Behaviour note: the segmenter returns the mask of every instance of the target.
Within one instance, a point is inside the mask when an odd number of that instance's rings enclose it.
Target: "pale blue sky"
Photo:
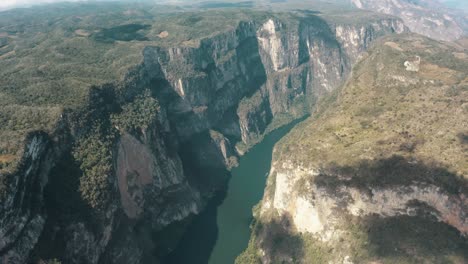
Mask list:
[[[21,7],[28,6],[45,3],[64,2],[80,2],[103,1],[113,1],[111,0],[0,0],[0,10],[9,9],[15,7]],[[468,0],[438,0],[441,2],[445,3],[449,6],[453,8],[459,8],[468,9]],[[160,3],[167,2],[177,3],[178,2],[188,2],[192,0],[143,0],[144,1],[151,1]],[[124,1],[133,2],[142,1],[142,0],[119,0]],[[218,1],[216,0],[205,0],[208,1]],[[200,1],[202,0],[197,0]]]
[[[0,10],[4,10],[16,7],[23,7],[46,3],[67,2],[83,2],[104,1],[119,1],[136,2],[140,2],[143,0],[0,0]],[[176,2],[179,0],[146,0],[144,1],[163,2]]]
[[[46,3],[60,2],[64,0],[0,0],[0,9],[6,9],[21,6],[27,6],[35,4]],[[86,0],[70,0],[70,2],[84,1],[88,1]]]

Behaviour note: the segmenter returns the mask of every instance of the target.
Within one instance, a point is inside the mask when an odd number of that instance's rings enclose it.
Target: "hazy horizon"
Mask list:
[[[170,3],[174,4],[179,3],[186,3],[191,1],[196,2],[203,2],[203,0],[0,0],[0,11],[3,11],[16,8],[21,8],[34,6],[38,5],[65,2],[84,2],[82,3],[91,2],[141,2],[166,3]],[[468,11],[468,2],[461,0],[436,0],[450,8]],[[208,2],[231,2],[250,1],[248,0],[210,0],[205,0]],[[341,2],[344,0],[331,0],[334,1]],[[259,0],[250,0],[254,2]]]
[[[57,3],[64,2],[84,2],[82,3],[91,2],[152,2],[157,3],[178,2],[182,2],[185,0],[128,0],[0,0],[0,11],[4,11],[10,9],[16,8],[29,7],[37,5]]]

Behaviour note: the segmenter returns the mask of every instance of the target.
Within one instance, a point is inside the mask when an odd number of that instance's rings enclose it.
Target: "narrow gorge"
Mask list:
[[[141,57],[141,62],[128,68],[121,80],[90,85],[85,96],[73,98],[83,102],[70,107],[50,107],[58,103],[38,102],[43,105],[42,118],[49,123],[26,135],[20,160],[4,170],[0,210],[0,258],[3,263],[19,263],[56,258],[68,263],[140,263],[158,260],[175,247],[193,216],[200,213],[217,193],[225,189],[230,175],[229,170],[237,165],[239,157],[263,139],[264,135],[279,127],[311,113],[319,99],[335,90],[349,76],[352,66],[377,37],[407,31],[400,20],[383,16],[371,16],[364,22],[336,23],[332,20],[304,13],[288,14],[260,12],[248,12],[241,15],[242,20],[227,26],[228,30],[209,36],[199,36],[199,44],[185,43],[172,47],[131,42],[131,51],[120,62],[125,63],[128,56]],[[70,41],[83,41],[83,31],[76,31]],[[117,49],[126,43],[94,44]],[[178,14],[189,22],[194,14]],[[16,112],[3,113],[9,119],[14,120]],[[101,41],[102,36],[98,35],[86,42]],[[4,79],[5,88],[12,86],[10,79]],[[156,38],[168,35],[157,32]],[[18,98],[14,104],[23,104]]]

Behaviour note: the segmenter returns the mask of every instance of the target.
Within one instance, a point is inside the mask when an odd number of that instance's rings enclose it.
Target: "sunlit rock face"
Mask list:
[[[26,145],[21,165],[11,176],[16,180],[0,207],[0,259],[7,263],[24,263],[30,259],[46,259],[50,256],[58,256],[66,263],[140,263],[149,257],[157,261],[152,252],[165,253],[174,246],[165,244],[177,240],[190,217],[200,212],[215,192],[225,187],[229,169],[236,165],[237,158],[260,140],[271,129],[306,115],[314,109],[317,100],[337,88],[348,76],[352,66],[373,41],[381,36],[406,31],[401,21],[394,18],[379,18],[364,26],[333,24],[314,16],[281,18],[270,16],[264,19],[241,22],[225,32],[204,38],[197,47],[179,46],[167,47],[141,45],[142,61],[128,73],[122,81],[97,87],[90,92],[90,102],[77,113],[65,112],[53,135],[35,135]],[[113,137],[106,152],[111,159],[105,179],[111,199],[101,208],[91,208],[80,196],[80,182],[84,173],[72,154],[76,144],[94,126],[98,119]],[[151,97],[158,101],[161,108],[156,118],[141,126],[126,129],[112,125],[113,115],[134,102],[140,96]],[[175,234],[170,240],[158,234],[168,229]],[[67,197],[62,205],[52,198],[57,193]],[[297,223],[305,223],[308,216],[295,215]],[[298,201],[296,208],[310,208],[306,201]],[[313,224],[305,229],[319,230],[321,226]],[[317,212],[309,217],[320,217]],[[73,124],[72,117],[80,120]]]
[[[446,9],[440,4],[435,1],[426,0],[422,1],[386,0],[351,0],[356,7],[361,9],[365,9],[381,13],[393,15],[401,18],[411,31],[439,40],[452,41],[461,38],[466,32],[466,28],[467,18],[462,14],[458,14],[451,10]]]
[[[364,191],[358,188],[346,186],[346,178],[342,184],[336,182],[336,188],[330,189],[319,181],[329,176],[324,176],[319,169],[315,169],[292,166],[292,162],[284,161],[284,163],[275,165],[270,173],[275,175],[275,186],[273,198],[266,196],[263,203],[262,211],[266,212],[271,209],[275,209],[281,213],[289,213],[295,226],[299,232],[307,232],[316,234],[325,240],[330,239],[326,231],[334,230],[334,224],[340,221],[340,217],[336,210],[345,210],[340,213],[346,213],[356,216],[378,215],[382,217],[391,217],[402,215],[415,216],[419,206],[425,205],[434,210],[432,213],[438,220],[454,227],[462,234],[468,235],[467,206],[468,198],[462,193],[449,194],[438,186],[415,182],[412,186],[394,186],[390,188],[374,188]],[[298,185],[302,185],[299,190]]]
[[[466,153],[466,126],[460,122],[468,113],[463,108],[468,97],[466,68],[468,64],[463,49],[416,34],[386,36],[369,49],[353,69],[351,75],[331,103],[326,101],[325,110],[319,111],[296,127],[276,144],[263,199],[254,209],[253,229],[248,249],[238,257],[238,263],[275,263],[279,261],[294,263],[408,263],[421,261],[431,263],[464,263],[468,243],[468,175]],[[448,100],[450,104],[436,105],[439,100]],[[437,119],[428,111],[437,112]],[[371,102],[377,102],[370,111]],[[336,34],[343,36],[340,28]],[[454,63],[446,63],[447,58]]]

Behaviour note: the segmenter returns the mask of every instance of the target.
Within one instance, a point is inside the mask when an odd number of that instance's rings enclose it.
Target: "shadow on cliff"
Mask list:
[[[184,263],[199,264],[204,264],[208,263],[212,252],[218,238],[217,214],[218,208],[226,197],[226,191],[219,191],[212,200],[211,199],[205,210],[201,212],[198,216],[194,217],[192,221],[187,228],[187,232],[185,232],[176,248],[168,255],[162,259],[162,264],[180,264]]]
[[[274,218],[269,222],[264,224],[258,223],[255,229],[255,234],[261,241],[261,248],[266,251],[266,255],[278,263],[295,263],[299,260],[303,260],[305,256],[304,247],[304,242],[300,235],[290,231],[294,229],[291,215],[284,213],[278,218]]]
[[[363,244],[371,257],[388,259],[399,263],[403,262],[420,263],[426,260],[431,263],[465,263],[464,260],[468,259],[468,240],[455,228],[438,220],[434,215],[438,215],[436,210],[427,204],[413,200],[406,205],[416,210],[413,215],[401,215],[390,217],[381,217],[377,215],[373,215],[362,217],[353,217],[348,215],[349,219],[345,220],[353,237],[359,240],[358,245],[350,245],[359,249]],[[332,164],[322,168],[322,172],[313,180],[316,185],[336,195],[338,189],[343,186],[355,188],[372,196],[374,189],[390,189],[417,185],[421,186],[432,185],[439,187],[446,195],[466,195],[468,191],[468,182],[439,163],[418,160],[395,155],[388,158],[371,161],[367,160],[359,162],[356,166],[340,166]],[[455,259],[461,262],[452,261]]]
[[[373,216],[365,217],[361,224],[361,229],[365,232],[368,242],[368,251],[374,256],[393,259],[398,261],[409,260],[420,263],[422,259],[427,260],[432,263],[452,263],[455,258],[462,262],[468,259],[468,242],[467,238],[462,236],[456,229],[444,223],[440,222],[428,212],[424,212],[415,216],[400,216],[384,218]]]
[[[314,178],[314,184],[328,189],[333,191],[340,186],[347,186],[357,188],[364,191],[369,191],[374,188],[389,188],[401,186],[408,186],[416,184],[431,185],[439,187],[446,193],[456,195],[461,193],[468,194],[468,183],[463,177],[452,172],[441,164],[434,162],[427,162],[396,155],[387,158],[370,161],[365,159],[354,166],[339,166],[335,164],[331,164],[321,169],[321,174]]]
[[[66,243],[67,232],[65,230],[68,223],[80,221],[90,223],[89,227],[97,226],[92,221],[92,210],[82,199],[79,192],[79,177],[81,173],[77,163],[73,158],[70,152],[65,152],[58,164],[52,169],[49,179],[49,184],[45,187],[44,192],[45,208],[48,217],[40,237],[30,257],[31,262],[35,263],[40,259],[64,259],[64,255]]]
[[[185,175],[191,186],[195,187],[208,202],[200,214],[172,224],[153,236],[154,240],[165,243],[155,248],[154,254],[158,256],[163,264],[177,264],[181,263],[202,264],[207,264],[218,238],[218,227],[217,222],[218,208],[222,203],[226,196],[226,189],[230,174],[225,168],[219,157],[220,153],[217,152],[207,133],[201,133],[194,136],[192,140],[180,144],[178,152],[182,160]]]

